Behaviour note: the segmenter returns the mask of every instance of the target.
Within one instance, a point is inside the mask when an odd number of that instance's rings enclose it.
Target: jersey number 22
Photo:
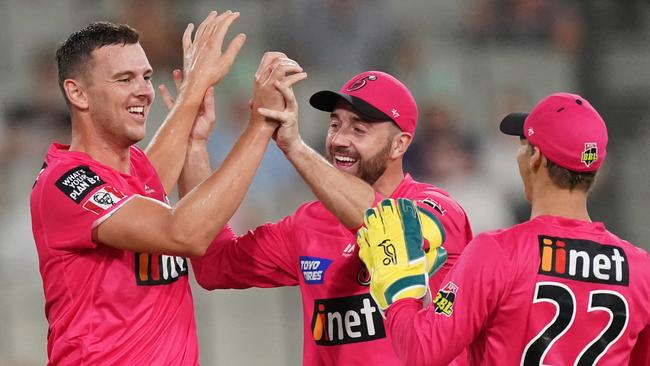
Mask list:
[[[527,344],[521,359],[521,366],[542,365],[543,360],[553,345],[572,325],[575,318],[576,299],[570,288],[563,284],[555,282],[539,282],[536,286],[534,303],[543,302],[549,302],[555,305],[556,311],[554,319],[537,335]],[[603,331],[580,352],[574,365],[581,366],[594,365],[605,353],[610,346],[619,339],[627,326],[628,320],[628,304],[624,297],[618,292],[607,290],[595,290],[590,292],[589,297],[588,312],[597,311],[607,311],[610,315],[610,321]]]

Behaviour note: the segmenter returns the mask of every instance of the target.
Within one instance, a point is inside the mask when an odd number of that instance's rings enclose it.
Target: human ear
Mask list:
[[[530,170],[534,172],[537,172],[543,165],[544,156],[541,153],[541,152],[537,146],[533,146],[533,153],[528,161]]]
[[[71,106],[81,110],[88,110],[88,99],[86,91],[83,85],[79,81],[72,79],[66,79],[63,83],[63,89],[68,100]]]
[[[394,137],[391,150],[390,157],[394,159],[398,158],[404,155],[409,146],[412,141],[413,137],[407,133],[401,132]]]

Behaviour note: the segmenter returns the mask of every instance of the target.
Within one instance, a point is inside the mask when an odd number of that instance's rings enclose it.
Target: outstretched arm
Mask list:
[[[210,175],[212,171],[210,164],[209,154],[207,146],[208,139],[214,126],[216,118],[215,109],[214,92],[214,88],[209,88],[204,97],[202,105],[192,127],[189,138],[184,164],[178,180],[178,194],[180,198],[184,197],[187,193]],[[171,111],[174,106],[175,101],[171,94],[165,85],[160,85],[159,89],[166,107]],[[177,92],[181,89],[183,77],[181,70],[174,70],[172,73]]]
[[[93,235],[97,241],[122,249],[194,256],[203,254],[216,234],[224,227],[242,201],[263,156],[270,139],[277,128],[277,123],[268,120],[258,113],[251,113],[251,117],[248,125],[220,167],[206,179],[183,197],[173,209],[153,200],[137,196],[124,204],[119,210],[96,228]],[[272,100],[277,92],[269,81],[278,79],[280,75],[293,74],[292,79],[296,82],[305,77],[300,74],[302,68],[294,62],[289,63],[273,61],[271,68],[255,78],[253,104],[263,100]]]
[[[151,252],[191,256],[203,254],[216,234],[222,229],[240,204],[250,184],[276,126],[263,121],[252,119],[219,169],[191,191],[172,208],[152,199],[136,196],[129,200],[111,216],[93,230],[93,236],[96,241],[117,248],[141,252]]]
[[[278,120],[281,125],[276,136],[276,143],[317,197],[325,206],[332,213],[348,228],[355,229],[363,224],[363,215],[366,209],[371,206],[377,201],[378,195],[370,185],[356,177],[338,170],[305,143],[300,136],[298,120],[298,105],[292,89],[287,86],[285,81],[280,81],[275,84],[284,97],[287,107],[282,111],[266,109],[259,110],[267,117]]]
[[[210,175],[211,171],[207,146],[207,141],[214,126],[215,119],[214,102],[214,95],[213,90],[209,89],[204,98],[203,103],[191,131],[185,160],[179,180],[179,196],[184,197],[187,193]],[[265,105],[275,108],[282,108],[285,102],[282,96],[275,90],[274,82],[288,74],[293,75],[291,83],[295,83],[305,78],[306,74],[298,72],[303,69],[294,61],[286,57],[285,53],[277,52],[266,52],[263,56],[254,77],[254,95],[250,102],[251,106],[256,105]],[[159,88],[164,102],[168,109],[173,109],[175,101],[168,89],[163,84]],[[177,91],[181,89],[183,75],[179,70],[173,70],[173,76]],[[264,118],[254,110],[253,115],[257,118]]]
[[[228,72],[245,41],[245,34],[239,34],[230,43],[225,52],[221,51],[225,35],[231,24],[239,17],[239,13],[228,11],[219,15],[215,12],[211,12],[205,20],[198,27],[192,40],[193,25],[189,24],[183,36],[184,64],[185,77],[180,87],[178,99],[168,116],[155,135],[146,150],[146,154],[157,171],[167,192],[170,192],[178,179],[184,163],[190,134],[198,112],[209,88],[218,83]]]

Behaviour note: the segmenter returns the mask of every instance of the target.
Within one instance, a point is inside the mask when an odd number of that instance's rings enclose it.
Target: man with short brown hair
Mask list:
[[[221,14],[212,11],[192,36],[193,24],[189,25],[183,37],[184,75],[177,101],[145,152],[133,145],[145,137],[145,124],[154,95],[151,79],[152,69],[133,29],[128,26],[104,22],[93,23],[70,36],[57,52],[61,88],[68,103],[72,122],[72,140],[70,146],[55,143],[50,148],[31,195],[32,223],[46,300],[45,312],[49,323],[48,346],[49,364],[64,365],[100,364],[107,365],[196,365],[199,360],[192,296],[189,284],[187,256],[201,255],[239,206],[259,164],[277,124],[254,112],[247,126],[219,170],[205,179],[173,207],[169,206],[167,195],[179,179],[187,155],[204,145],[214,121],[199,112],[211,106],[212,89],[228,72],[245,40],[244,34],[237,35],[225,50],[221,51],[225,33],[240,14],[227,11]],[[269,85],[280,75],[303,71],[295,62],[282,65],[273,64],[274,58],[264,58],[260,66],[265,72],[254,84],[254,104],[260,104],[276,93]]]
[[[576,94],[556,93],[545,98],[529,113],[513,113],[502,119],[500,131],[521,138],[517,160],[526,198],[532,205],[530,220],[510,228],[483,233],[475,237],[445,279],[432,304],[425,306],[419,296],[406,295],[388,307],[386,322],[396,353],[407,365],[444,365],[467,346],[470,365],[648,365],[650,360],[650,258],[646,252],[609,232],[601,222],[592,222],[587,209],[587,197],[595,175],[606,157],[608,139],[606,126],[602,118],[586,99]],[[409,263],[400,268],[393,268],[382,263],[382,244],[391,243],[408,247],[413,258],[424,258],[421,247],[422,236],[414,235],[419,220],[401,207],[411,207],[413,202],[399,201],[399,207],[394,203],[384,203],[366,214],[365,240],[358,241],[369,254],[362,258],[375,272],[371,285],[391,284],[391,278],[402,278],[404,273],[412,274],[415,266]],[[409,237],[405,228],[411,228]]]

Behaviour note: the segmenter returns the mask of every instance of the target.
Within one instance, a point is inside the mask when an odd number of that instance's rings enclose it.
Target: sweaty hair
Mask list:
[[[578,172],[560,166],[548,159],[548,157],[546,167],[553,183],[560,188],[564,189],[568,189],[571,191],[578,189],[587,193],[595,181],[597,171],[587,172]],[[534,154],[534,147],[527,139],[528,148],[531,155]]]
[[[69,104],[67,96],[63,87],[63,83],[66,79],[77,76],[84,71],[92,56],[92,51],[105,46],[119,44],[125,45],[138,43],[139,35],[135,29],[125,24],[118,24],[104,21],[91,23],[84,28],[71,34],[59,47],[56,52],[56,58],[58,70],[58,80],[59,86],[68,104]]]

